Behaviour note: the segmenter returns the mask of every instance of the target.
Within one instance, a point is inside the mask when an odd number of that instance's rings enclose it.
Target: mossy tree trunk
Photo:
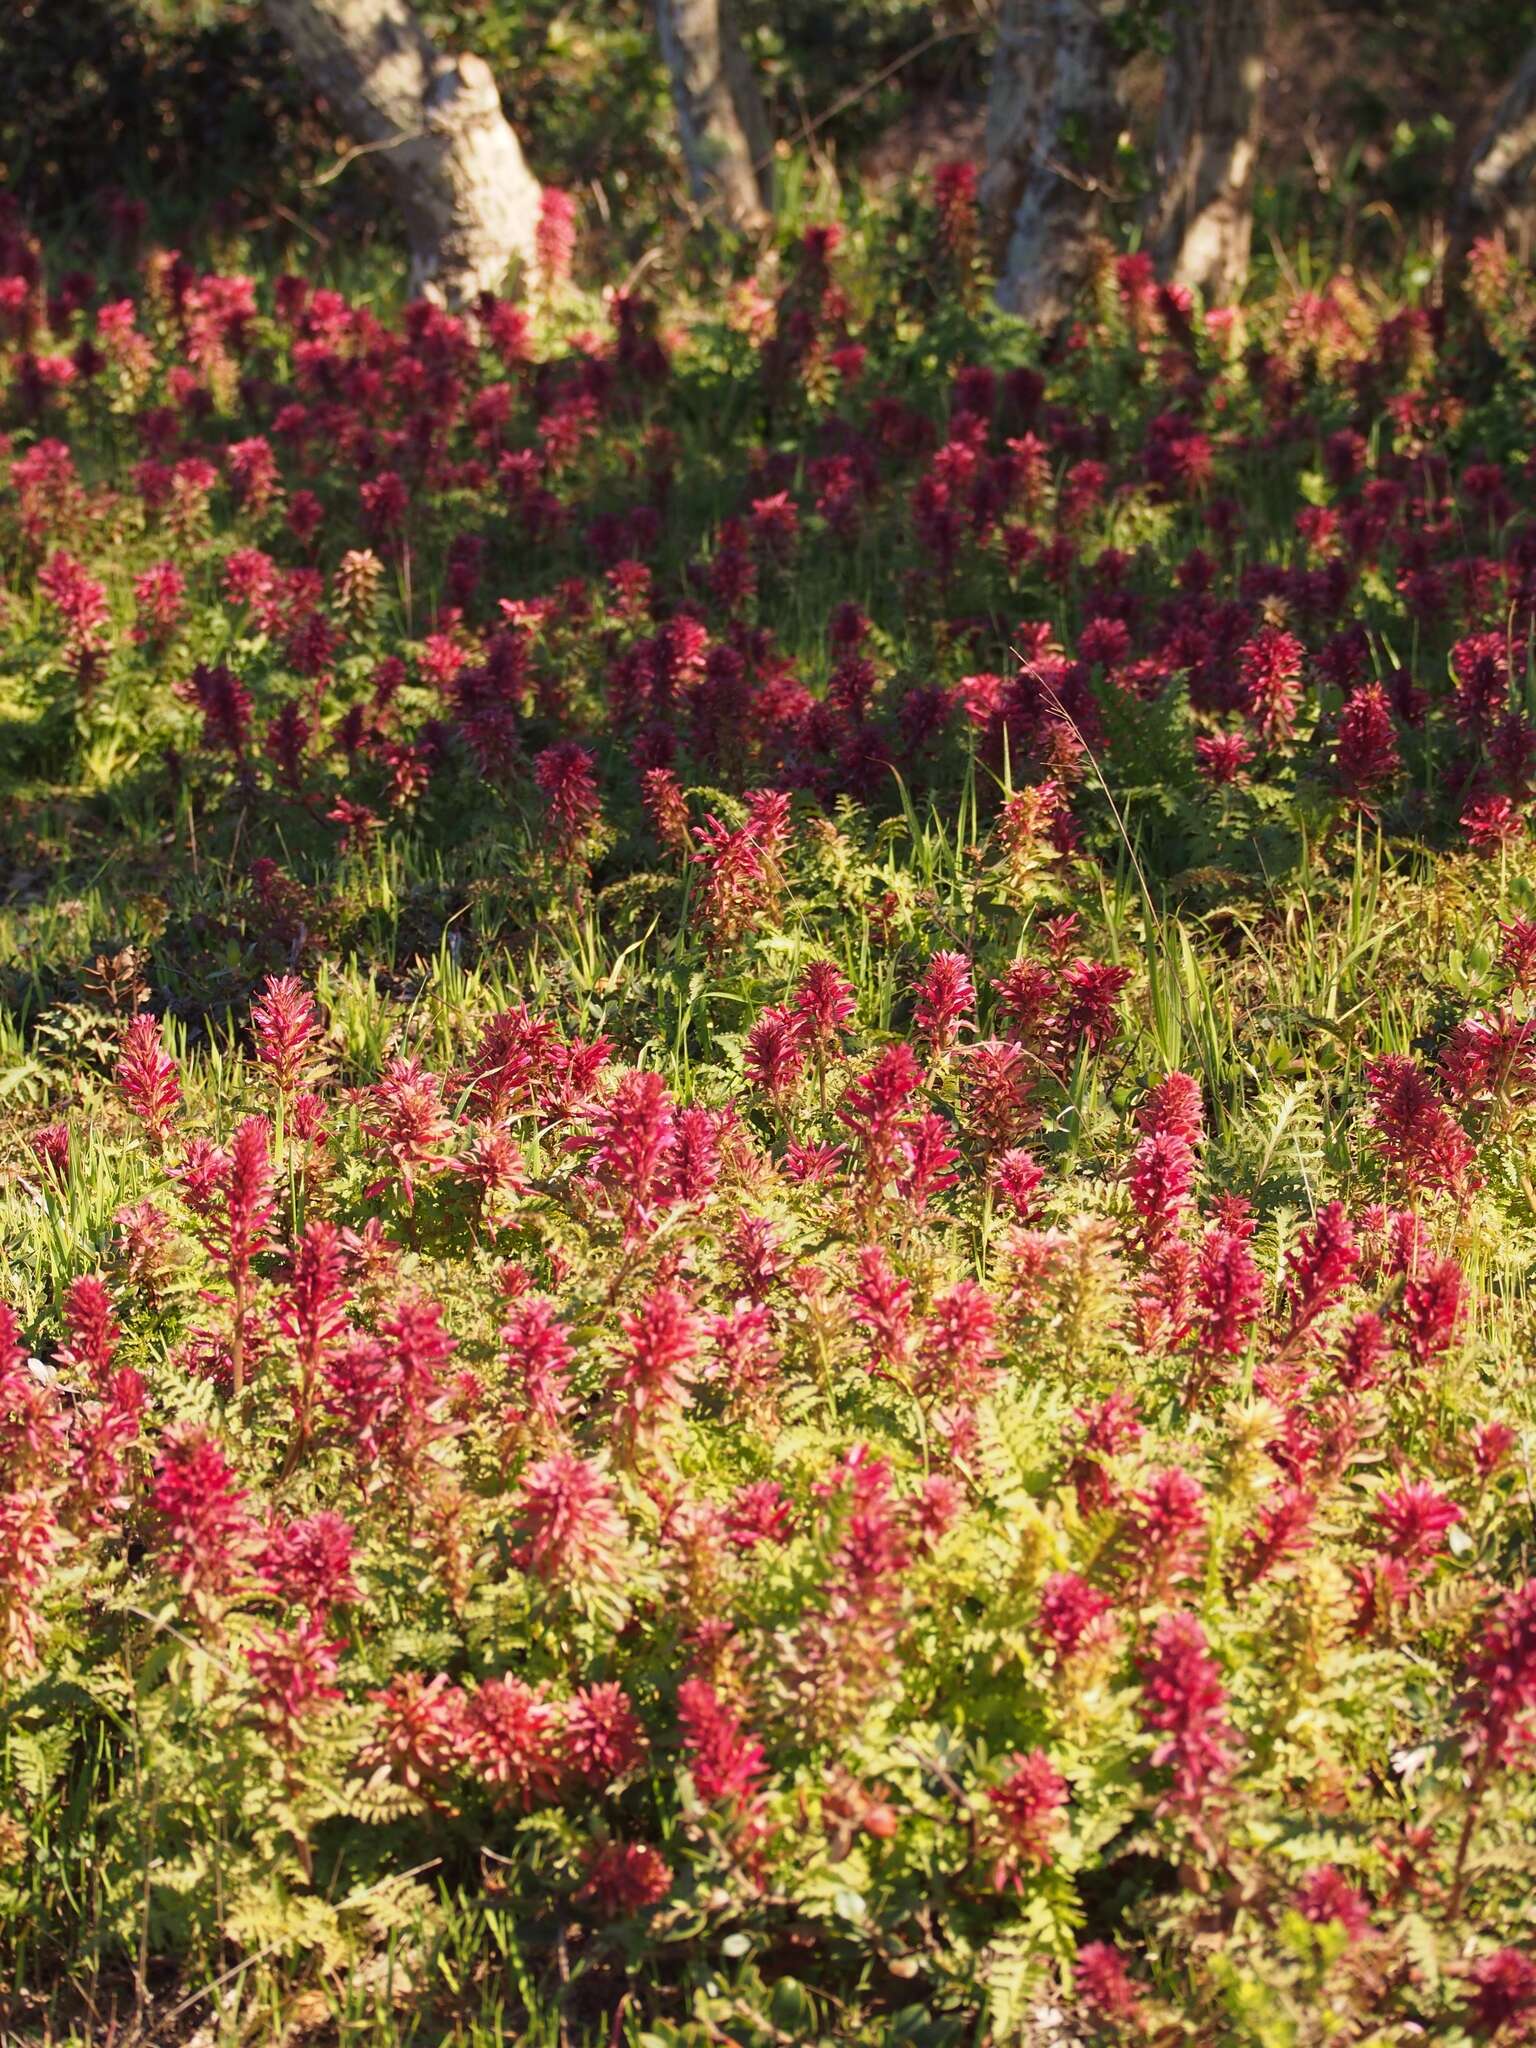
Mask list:
[[[981,197],[994,248],[1001,253],[998,301],[1006,309],[1053,328],[1069,314],[1094,263],[1101,204],[1112,177],[1122,119],[1119,54],[1114,44],[1110,11],[1103,0],[1003,0],[990,88]]]
[[[1529,261],[1536,248],[1536,196],[1532,175],[1536,168],[1536,47],[1534,43],[1527,51],[1474,150],[1458,191],[1453,238],[1462,249],[1479,234],[1502,228],[1523,261]]]
[[[729,224],[749,230],[764,225],[772,213],[771,141],[761,96],[728,0],[657,0],[656,13],[661,49],[669,76],[684,157],[694,198],[702,206],[716,209]]]
[[[1261,132],[1267,10],[1263,0],[1175,0],[1171,15],[1172,41],[1164,70],[1163,97],[1156,143],[1156,182],[1145,220],[1147,245],[1163,277],[1201,292],[1211,302],[1226,302],[1239,295],[1246,281],[1252,235],[1254,178]]]
[[[491,68],[477,55],[445,55],[428,38],[405,0],[267,0],[268,12],[309,82],[329,100],[354,140],[375,153],[396,194],[410,245],[412,289],[452,306],[468,305],[481,291],[498,289],[515,260],[531,278],[535,267],[540,188],[505,117]]]

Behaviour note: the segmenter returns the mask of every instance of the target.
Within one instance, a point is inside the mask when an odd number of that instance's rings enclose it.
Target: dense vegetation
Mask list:
[[[206,270],[151,244],[130,201],[93,273],[51,262],[14,211],[0,230],[3,1186],[0,1213],[0,1915],[14,2031],[27,2038],[716,2042],[1517,2041],[1536,2023],[1531,1897],[1536,1650],[1530,1483],[1536,940],[1532,277],[1490,243],[1450,316],[1342,279],[1209,313],[1122,258],[1058,346],[985,311],[967,165],[886,215],[818,226],[713,301],[584,296],[569,284],[569,209],[546,199],[546,294],[460,318],[282,275]]]

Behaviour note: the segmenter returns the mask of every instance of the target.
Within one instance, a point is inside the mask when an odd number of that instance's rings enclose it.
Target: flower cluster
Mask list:
[[[319,1971],[437,1986],[463,1967],[515,1995],[695,2037],[797,2037],[857,1999],[899,2035],[1104,2040],[1416,2037],[1520,2039],[1536,2009],[1522,1845],[1535,1821],[1536,1613],[1525,1540],[1536,997],[1534,486],[1522,369],[1496,404],[1429,318],[1368,304],[1346,279],[1243,316],[1201,311],[1136,258],[1106,268],[1075,326],[1026,364],[975,311],[984,189],[957,163],[935,174],[917,245],[953,294],[954,340],[914,350],[886,263],[818,223],[713,324],[669,324],[630,290],[588,305],[573,267],[574,201],[545,192],[533,306],[379,308],[302,277],[234,278],[150,248],[129,275],[63,276],[0,200],[0,650],[18,681],[3,976],[9,1072],[0,1113],[0,1931],[27,1969],[215,1983],[309,1949]],[[720,446],[702,391],[762,443]]]

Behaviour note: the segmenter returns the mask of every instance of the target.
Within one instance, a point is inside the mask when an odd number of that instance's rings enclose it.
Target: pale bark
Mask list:
[[[1056,326],[1070,313],[1092,268],[1101,199],[1111,183],[1122,118],[1119,71],[1105,0],[1002,0],[990,90],[981,199],[995,245],[1004,249],[997,301],[1006,309],[1047,326]]]
[[[771,140],[761,97],[728,0],[655,0],[661,52],[669,74],[683,152],[694,199],[738,228],[755,229],[767,223],[771,208]]]
[[[481,291],[498,289],[514,259],[531,279],[535,268],[540,188],[503,113],[491,68],[477,55],[446,56],[426,37],[406,0],[267,0],[268,11],[309,82],[330,101],[355,142],[373,152],[396,192],[411,250],[411,289],[457,307],[469,302]]]
[[[1200,292],[1211,302],[1227,302],[1239,294],[1247,278],[1252,231],[1252,196],[1261,127],[1267,9],[1261,0],[1175,0],[1156,146],[1156,186],[1146,214],[1147,246],[1163,276]]]
[[[1457,207],[1457,239],[1463,243],[1490,228],[1504,228],[1521,259],[1529,261],[1536,244],[1536,201],[1531,178],[1536,168],[1536,47],[1534,43],[1526,52],[1471,159],[1460,188]]]

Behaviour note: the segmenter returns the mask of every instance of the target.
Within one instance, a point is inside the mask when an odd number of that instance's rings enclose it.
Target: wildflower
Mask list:
[[[314,1219],[306,1223],[289,1264],[285,1285],[279,1298],[274,1318],[277,1328],[296,1347],[302,1380],[296,1395],[297,1419],[301,1436],[308,1430],[310,1402],[314,1385],[347,1325],[346,1312],[352,1297],[346,1282],[347,1257],[339,1229],[324,1220]]]
[[[1166,1237],[1149,1252],[1136,1301],[1137,1325],[1143,1348],[1150,1354],[1168,1354],[1182,1344],[1194,1328],[1197,1250],[1180,1237]]]
[[[1254,1585],[1308,1545],[1316,1509],[1316,1497],[1302,1485],[1289,1483],[1260,1507],[1255,1523],[1240,1537],[1234,1561],[1240,1585]]]
[[[569,283],[575,246],[576,201],[571,193],[546,184],[540,191],[539,214],[535,236],[535,256],[539,280],[547,292],[557,291]]]
[[[251,1339],[255,1336],[254,1261],[273,1247],[271,1226],[276,1212],[276,1193],[270,1149],[270,1126],[263,1117],[249,1117],[238,1126],[228,1148],[213,1147],[195,1139],[175,1171],[184,1201],[198,1219],[203,1247],[218,1264],[228,1285],[231,1320],[229,1361],[235,1395],[241,1392]]]
[[[1525,820],[1510,798],[1504,795],[1494,795],[1472,801],[1462,813],[1460,822],[1475,853],[1488,859],[1525,836]]]
[[[1485,632],[1459,641],[1451,650],[1450,663],[1454,681],[1453,708],[1457,723],[1465,730],[1486,738],[1506,706],[1509,674],[1507,643],[1504,632]]]
[[[801,1013],[784,1005],[763,1009],[750,1028],[742,1057],[748,1080],[776,1103],[781,1103],[792,1093],[805,1067],[805,1032]]]
[[[790,557],[799,529],[798,509],[787,491],[751,501],[750,528],[754,547],[760,556],[782,560]]]
[[[961,1083],[964,1125],[989,1149],[1007,1148],[1039,1126],[1042,1118],[1034,1090],[1039,1067],[1022,1046],[1010,1040],[986,1039],[961,1049]]]
[[[608,1104],[591,1119],[598,1139],[591,1172],[609,1195],[624,1223],[625,1243],[633,1243],[666,1199],[664,1177],[672,1159],[676,1138],[676,1122],[673,1101],[661,1075],[649,1070],[632,1070],[621,1077]]]
[[[909,1122],[903,1140],[906,1168],[898,1183],[899,1194],[913,1214],[922,1214],[929,1198],[954,1186],[959,1178],[951,1169],[960,1158],[959,1150],[950,1142],[951,1127],[943,1116],[936,1112],[927,1112]]]
[[[1374,1514],[1381,1525],[1389,1553],[1412,1567],[1422,1567],[1439,1550],[1444,1533],[1464,1518],[1462,1509],[1427,1482],[1415,1482],[1379,1495]]]
[[[1467,1016],[1452,1031],[1441,1054],[1438,1068],[1450,1094],[1462,1105],[1480,1107],[1497,1106],[1507,1113],[1536,1096],[1536,1020],[1519,1017],[1506,1007],[1497,1011]]]
[[[766,1304],[737,1301],[728,1313],[709,1317],[705,1323],[715,1356],[706,1376],[724,1384],[731,1394],[752,1400],[769,1393],[773,1385],[781,1355],[774,1336],[775,1318]]]
[[[159,1532],[158,1549],[183,1593],[199,1605],[229,1596],[243,1573],[253,1546],[254,1528],[246,1505],[246,1492],[234,1484],[234,1475],[217,1441],[206,1431],[190,1426],[167,1432],[155,1463],[151,1500]]]
[[[558,1431],[568,1408],[567,1389],[572,1354],[568,1332],[550,1299],[530,1295],[514,1303],[500,1332],[500,1344],[517,1397],[508,1417],[520,1424],[531,1418],[547,1435]]]
[[[1290,1332],[1294,1336],[1311,1327],[1340,1297],[1356,1272],[1359,1260],[1354,1231],[1342,1204],[1333,1200],[1318,1210],[1311,1229],[1301,1231],[1286,1263],[1287,1287],[1291,1302]]]
[[[272,560],[257,548],[235,548],[224,560],[221,571],[221,585],[227,604],[239,607],[249,606],[266,596],[272,588],[278,573]]]
[[[313,998],[295,976],[267,976],[260,997],[250,1011],[258,1058],[270,1076],[279,1096],[287,1101],[299,1089],[311,1061],[312,1052],[322,1033]]]
[[[672,1288],[654,1288],[641,1312],[622,1318],[626,1347],[614,1376],[614,1386],[623,1393],[622,1424],[629,1440],[652,1433],[657,1424],[689,1405],[693,1362],[697,1353],[698,1323],[686,1298]]]
[[[445,1372],[458,1341],[442,1325],[442,1303],[414,1290],[401,1295],[382,1322],[380,1333],[389,1362],[389,1401],[379,1444],[386,1458],[407,1473],[430,1442],[448,1429],[441,1419],[446,1399]]]
[[[1087,2011],[1113,2024],[1136,2021],[1140,2011],[1140,1996],[1123,1958],[1111,1943],[1089,1942],[1078,1950],[1075,1966],[1075,1986],[1078,2000]]]
[[[755,791],[748,800],[746,823],[732,831],[711,814],[696,832],[693,860],[703,871],[697,897],[697,912],[711,958],[724,957],[775,906],[782,884],[780,857],[789,840],[789,802],[781,791]]]
[[[1477,1959],[1467,1972],[1470,1994],[1465,2009],[1465,2023],[1479,2037],[1519,2039],[1527,2038],[1536,2019],[1536,1961],[1520,1950],[1506,1947]]]
[[[171,1119],[182,1097],[177,1062],[162,1049],[158,1021],[146,1013],[134,1017],[124,1031],[115,1072],[116,1083],[130,1109],[144,1122],[153,1148],[160,1151],[168,1136]]]
[[[363,1136],[375,1153],[387,1159],[398,1178],[400,1188],[407,1205],[414,1203],[418,1179],[448,1172],[455,1160],[456,1127],[442,1099],[442,1080],[415,1056],[389,1058],[379,1080],[364,1093]],[[377,1192],[386,1184],[380,1182],[372,1192]]]
[[[177,1255],[174,1228],[166,1214],[151,1200],[121,1206],[114,1214],[114,1252],[130,1285],[141,1290],[152,1303],[159,1300],[175,1267]]]
[[[488,1019],[462,1078],[469,1089],[472,1108],[494,1121],[535,1106],[536,1088],[548,1065],[556,1033],[550,1021],[534,1017],[525,1004],[518,1003]]]
[[[57,1519],[48,1495],[40,1488],[0,1491],[0,1671],[7,1675],[37,1663],[37,1597],[47,1575],[57,1544]]]
[[[1119,1000],[1132,977],[1132,969],[1106,962],[1076,960],[1063,971],[1062,982],[1067,1001],[1056,1031],[1066,1063],[1070,1064],[1080,1043],[1091,1053],[1101,1052],[1115,1039],[1120,1029]]]
[[[761,1742],[744,1728],[741,1721],[710,1684],[699,1678],[688,1678],[678,1689],[679,1717],[694,1786],[702,1802],[727,1808],[739,1816],[749,1815],[757,1808],[768,1767]]]
[[[674,1137],[665,1192],[667,1201],[694,1204],[703,1203],[718,1181],[721,1159],[720,1134],[728,1126],[729,1114],[712,1112],[696,1104],[678,1111],[674,1125]]]
[[[1238,681],[1245,709],[1261,740],[1268,744],[1285,741],[1293,734],[1298,710],[1305,649],[1296,637],[1275,627],[1262,627],[1241,649],[1238,662]]]
[[[335,1606],[355,1604],[361,1597],[353,1572],[355,1541],[351,1525],[333,1510],[318,1510],[308,1517],[268,1523],[253,1569],[283,1603],[304,1609],[317,1620]]]
[[[1355,1317],[1348,1326],[1336,1367],[1341,1383],[1351,1391],[1364,1391],[1379,1383],[1390,1348],[1390,1341],[1380,1316],[1374,1311],[1366,1310]]]
[[[406,1293],[396,1303],[377,1337],[352,1331],[324,1364],[324,1404],[353,1450],[365,1494],[390,1474],[409,1485],[416,1477],[429,1448],[452,1427],[443,1417],[449,1400],[443,1373],[455,1347],[455,1339],[441,1327],[441,1305],[419,1294]]]
[[[1196,1574],[1203,1553],[1206,1534],[1205,1495],[1198,1482],[1179,1466],[1154,1472],[1148,1485],[1137,1493],[1131,1519],[1135,1542],[1135,1561],[1138,1577],[1148,1588],[1160,1592]]]
[[[1198,1618],[1185,1610],[1162,1615],[1153,1630],[1150,1644],[1139,1660],[1143,1693],[1141,1712],[1144,1725],[1160,1737],[1151,1754],[1152,1767],[1171,1770],[1171,1783],[1162,1804],[1170,1810],[1199,1815],[1231,1773],[1235,1760],[1233,1736],[1225,1714],[1225,1692]]]
[[[190,678],[173,686],[173,695],[194,706],[202,717],[202,745],[210,751],[223,750],[242,761],[248,745],[252,720],[252,701],[248,689],[225,664],[208,665],[200,663],[195,666]]]
[[[1467,1186],[1475,1159],[1474,1148],[1416,1063],[1406,1055],[1386,1055],[1367,1067],[1366,1076],[1371,1098],[1371,1115],[1382,1154],[1410,1189],[1444,1190],[1459,1194]]]
[[[1067,1478],[1074,1487],[1084,1512],[1101,1510],[1111,1504],[1116,1494],[1101,1461],[1133,1446],[1143,1434],[1132,1397],[1118,1390],[1093,1407],[1074,1411],[1082,1432],[1081,1443],[1068,1469]]]
[[[335,609],[354,631],[362,631],[372,616],[384,573],[384,565],[371,549],[349,549],[343,553],[335,571],[333,582]]]
[[[1144,1248],[1153,1250],[1176,1231],[1187,1208],[1194,1183],[1196,1163],[1189,1141],[1176,1133],[1156,1131],[1140,1140],[1131,1162],[1128,1182],[1131,1201],[1141,1224],[1141,1237]]]
[[[136,576],[133,584],[136,614],[133,639],[162,651],[182,622],[186,584],[181,572],[172,562],[162,561],[151,566]]]
[[[482,1221],[493,1225],[511,1204],[530,1191],[521,1150],[506,1130],[494,1125],[475,1128],[466,1152],[456,1161],[452,1170],[477,1191],[477,1214]]]
[[[677,858],[687,858],[694,848],[686,799],[674,773],[667,767],[655,767],[646,771],[642,778],[642,799],[655,836],[663,849]]]
[[[1506,1594],[1492,1617],[1478,1632],[1465,1668],[1467,1684],[1461,1703],[1467,1751],[1495,1766],[1515,1763],[1528,1743],[1536,1739],[1536,1579],[1532,1580]]]
[[[1037,962],[1018,959],[994,983],[998,1009],[1011,1027],[1013,1037],[1029,1047],[1043,1047],[1052,1032],[1056,1009],[1061,993],[1056,976]]]
[[[932,173],[933,200],[938,220],[940,242],[955,270],[962,272],[973,256],[978,232],[977,194],[978,174],[974,164],[963,158],[937,164]]]
[[[426,1680],[419,1671],[399,1672],[386,1687],[369,1695],[375,1710],[374,1733],[359,1755],[359,1764],[380,1782],[390,1782],[432,1796],[463,1767],[467,1745],[467,1704],[463,1692],[441,1672]]]
[[[1021,1223],[1035,1222],[1040,1212],[1038,1192],[1045,1178],[1044,1170],[1028,1151],[1020,1147],[1013,1147],[1000,1155],[991,1166],[990,1179],[993,1189]]]
[[[1296,1890],[1296,1906],[1304,1918],[1318,1925],[1333,1923],[1340,1925],[1354,1941],[1361,1940],[1371,1933],[1370,1909],[1364,1897],[1334,1865],[1325,1863],[1310,1870]]]
[[[1009,876],[1017,888],[1026,884],[1051,853],[1050,833],[1065,805],[1065,794],[1059,782],[1048,780],[1017,790],[1004,801],[998,815],[995,831],[1004,850]]]
[[[1369,811],[1375,798],[1395,781],[1403,769],[1386,693],[1380,683],[1371,683],[1353,691],[1341,715],[1335,750],[1336,769],[1342,789],[1358,808]]]
[[[884,1050],[864,1073],[850,1084],[837,1111],[839,1119],[856,1137],[867,1202],[877,1205],[897,1178],[907,1121],[905,1110],[921,1084],[922,1074],[910,1047],[900,1041]]]
[[[367,806],[346,797],[339,797],[326,815],[328,822],[338,825],[340,852],[362,852],[369,845],[380,821],[375,813]]]
[[[544,1696],[543,1689],[507,1675],[486,1680],[467,1697],[464,1713],[463,1756],[471,1772],[490,1790],[497,1803],[526,1810],[559,1796],[565,1770],[561,1710]]]
[[[661,1854],[647,1844],[612,1841],[593,1842],[584,1854],[582,1882],[575,1895],[579,1903],[589,1904],[604,1918],[631,1917],[660,1904],[673,1887],[673,1871]]]
[[[28,1136],[28,1143],[43,1172],[58,1185],[64,1185],[68,1182],[70,1161],[70,1132],[67,1123],[59,1122],[42,1127]]]
[[[1466,1307],[1463,1271],[1452,1257],[1430,1261],[1405,1278],[1398,1313],[1411,1359],[1420,1372],[1426,1370],[1452,1347],[1460,1328]]]
[[[1500,925],[1500,964],[1514,988],[1525,990],[1536,987],[1536,920],[1517,916],[1508,923]]]
[[[1232,786],[1244,780],[1244,772],[1256,757],[1252,743],[1240,732],[1197,736],[1193,742],[1197,768],[1205,780],[1216,787]]]
[[[792,1139],[785,1151],[783,1165],[785,1176],[792,1184],[804,1185],[827,1181],[837,1175],[847,1149],[839,1145],[804,1144]]]
[[[1480,1426],[1474,1436],[1472,1454],[1474,1466],[1480,1477],[1487,1479],[1502,1468],[1509,1459],[1517,1440],[1516,1433],[1508,1424],[1496,1420]]]
[[[1199,1083],[1187,1074],[1174,1070],[1169,1073],[1150,1090],[1135,1112],[1135,1124],[1147,1137],[1164,1134],[1181,1139],[1191,1148],[1198,1146],[1204,1137],[1203,1103]]]
[[[894,1271],[883,1248],[871,1245],[858,1253],[858,1278],[848,1291],[854,1317],[870,1334],[872,1359],[882,1366],[899,1365],[905,1360],[910,1335],[911,1285]]]
[[[1023,1871],[1026,1866],[1044,1867],[1053,1859],[1052,1840],[1060,1829],[1062,1812],[1068,1800],[1068,1785],[1042,1750],[1014,1754],[1009,1760],[1010,1776],[986,1792],[1003,1845],[992,1872],[993,1889],[1023,1891]]]
[[[915,990],[914,1024],[936,1055],[942,1055],[954,1044],[960,1025],[974,1016],[975,996],[969,962],[964,954],[940,951],[932,956]]]
[[[1068,1659],[1101,1635],[1104,1617],[1112,1612],[1113,1602],[1074,1572],[1057,1572],[1047,1578],[1041,1588],[1037,1620],[1038,1630],[1061,1660]]]
[[[360,484],[358,494],[363,522],[372,540],[380,546],[403,528],[410,505],[410,495],[404,480],[393,470],[385,469]],[[289,522],[292,527],[302,494],[296,494],[289,506]],[[311,536],[301,531],[298,536],[302,540]],[[310,530],[320,522],[316,517]]]
[[[575,863],[601,815],[601,803],[594,774],[595,756],[574,742],[563,742],[540,753],[533,762],[534,779],[544,799],[556,860],[562,867]]]
[[[617,1683],[603,1682],[578,1690],[566,1704],[562,1727],[562,1745],[566,1765],[596,1787],[608,1786],[635,1769],[646,1755],[646,1737],[628,1694]]]
[[[75,1407],[72,1450],[68,1463],[68,1483],[61,1511],[61,1520],[77,1535],[107,1529],[126,1504],[124,1453],[138,1437],[148,1394],[143,1378],[131,1368],[115,1367],[95,1375],[96,1398]]]
[[[297,1630],[262,1631],[244,1653],[259,1690],[258,1706],[276,1747],[290,1754],[297,1752],[306,1738],[306,1724],[328,1703],[341,1697],[340,1689],[329,1682],[337,1672],[339,1644],[326,1639],[321,1622],[312,1615]]]
[[[1196,1305],[1195,1331],[1198,1348],[1210,1358],[1232,1358],[1243,1350],[1250,1330],[1264,1303],[1263,1279],[1246,1239],[1215,1227],[1206,1233],[1200,1247],[1195,1286]]]
[[[726,1528],[729,1540],[738,1550],[749,1551],[766,1542],[782,1543],[787,1540],[792,1528],[791,1508],[778,1483],[772,1479],[750,1483],[739,1490],[728,1508]]]
[[[996,1338],[998,1312],[990,1296],[976,1281],[962,1280],[936,1295],[924,1324],[918,1346],[920,1384],[956,1399],[980,1396],[994,1376],[990,1366],[1001,1350]]]
[[[69,1429],[57,1390],[34,1379],[13,1309],[0,1300],[0,1490],[24,1490],[51,1482],[65,1455]]]
[[[109,616],[105,590],[87,574],[82,564],[63,550],[56,550],[37,573],[37,586],[63,621],[66,649],[81,686],[91,680],[108,643],[107,632]]]
[[[98,1391],[108,1383],[113,1359],[121,1334],[110,1295],[99,1277],[87,1275],[70,1282],[64,1305],[69,1340],[59,1351],[59,1362],[69,1368],[83,1369]]]
[[[616,1582],[624,1575],[627,1532],[616,1507],[612,1482],[600,1462],[585,1460],[569,1452],[560,1452],[526,1469],[519,1480],[516,1525],[522,1543],[518,1555],[522,1568],[545,1582],[579,1590]]]

